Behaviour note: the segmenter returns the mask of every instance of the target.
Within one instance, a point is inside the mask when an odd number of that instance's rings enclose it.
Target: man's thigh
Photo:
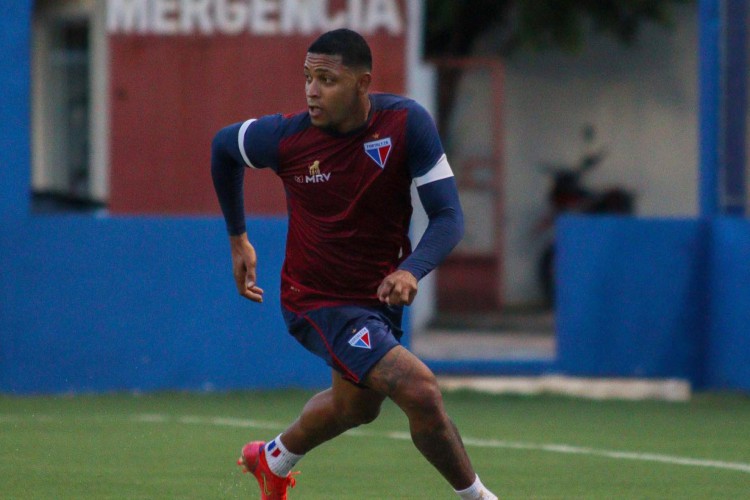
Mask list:
[[[365,418],[369,415],[376,416],[379,412],[382,404],[386,396],[370,388],[360,384],[356,384],[349,380],[344,378],[340,372],[332,369],[332,383],[331,390],[337,408],[350,415],[354,414],[361,415]]]
[[[289,331],[306,349],[320,357],[331,367],[341,373],[344,378],[357,384],[361,384],[373,366],[392,349],[398,345],[402,332],[400,327],[401,317],[400,308],[394,314],[391,309],[350,306],[322,308],[299,314],[284,310],[284,315]]]
[[[405,398],[410,390],[419,390],[427,384],[432,387],[437,383],[432,371],[416,356],[402,346],[397,346],[391,350],[376,363],[367,375],[364,381],[365,385],[375,391],[394,400],[397,404]]]

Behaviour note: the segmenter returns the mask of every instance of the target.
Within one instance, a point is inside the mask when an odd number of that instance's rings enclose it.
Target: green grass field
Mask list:
[[[463,434],[468,451],[483,481],[505,499],[556,498],[750,499],[750,398],[739,395],[696,395],[690,403],[595,401],[557,397],[493,396],[467,392],[446,393],[446,406]],[[254,478],[241,474],[235,463],[240,447],[250,439],[271,439],[292,420],[311,393],[299,391],[216,394],[169,394],[56,397],[0,397],[0,499],[258,499]],[[297,487],[290,492],[290,499],[455,499],[450,488],[417,453],[408,438],[406,420],[396,407],[387,403],[379,420],[322,446],[300,462]]]

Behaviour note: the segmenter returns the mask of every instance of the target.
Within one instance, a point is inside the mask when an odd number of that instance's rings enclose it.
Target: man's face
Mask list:
[[[339,132],[347,132],[361,125],[367,115],[363,113],[361,95],[367,91],[366,79],[369,83],[369,73],[360,70],[356,70],[343,65],[341,56],[307,53],[304,65],[305,89],[309,115],[314,126],[333,129]]]

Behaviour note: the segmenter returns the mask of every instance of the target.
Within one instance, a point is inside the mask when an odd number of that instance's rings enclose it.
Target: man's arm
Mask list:
[[[263,290],[256,285],[257,280],[256,273],[257,258],[254,247],[249,242],[246,231],[243,194],[244,166],[241,155],[238,159],[239,148],[238,143],[239,125],[233,125],[223,129],[217,133],[212,142],[211,159],[211,172],[214,186],[225,220],[229,234],[233,273],[237,289],[240,295],[254,302],[262,302]]]
[[[419,243],[411,255],[404,260],[396,271],[384,279],[378,290],[378,297],[382,302],[393,305],[410,305],[417,293],[417,281],[438,266],[462,238],[464,230],[463,215],[458,196],[458,191],[453,175],[418,186],[418,193],[429,219],[428,226]]]
[[[212,142],[211,153],[211,172],[214,188],[226,222],[229,235],[234,236],[239,235],[245,232],[245,222],[243,188],[245,166],[241,157],[237,158],[239,149],[238,144],[239,125],[235,124],[224,128],[217,133]]]
[[[420,199],[429,218],[428,226],[413,253],[402,262],[399,268],[410,272],[419,280],[437,267],[459,242],[463,236],[464,230],[463,214],[460,203],[455,179],[453,176],[422,185],[417,188]]]
[[[250,244],[246,232],[240,235],[230,236],[230,243],[232,262],[233,274],[236,286],[240,295],[254,302],[262,303],[264,290],[256,285],[256,271],[257,259],[254,247]]]

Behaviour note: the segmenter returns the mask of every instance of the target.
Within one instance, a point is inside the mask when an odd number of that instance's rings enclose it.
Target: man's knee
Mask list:
[[[368,390],[359,389],[355,392],[349,392],[339,393],[335,400],[334,409],[337,420],[346,428],[351,428],[370,423],[376,419],[379,415],[383,399],[382,396]]]
[[[402,385],[393,397],[394,401],[405,410],[416,412],[426,415],[440,415],[443,411],[442,395],[435,377],[431,372],[416,376],[407,384]]]
[[[381,404],[377,401],[373,401],[353,399],[344,399],[337,401],[336,412],[338,420],[347,427],[351,428],[370,423],[376,419],[380,412]]]
[[[369,377],[368,382],[374,389],[390,398],[408,414],[422,413],[426,415],[439,414],[443,413],[442,396],[436,378],[432,371],[414,355],[404,348],[394,348],[374,368]]]

